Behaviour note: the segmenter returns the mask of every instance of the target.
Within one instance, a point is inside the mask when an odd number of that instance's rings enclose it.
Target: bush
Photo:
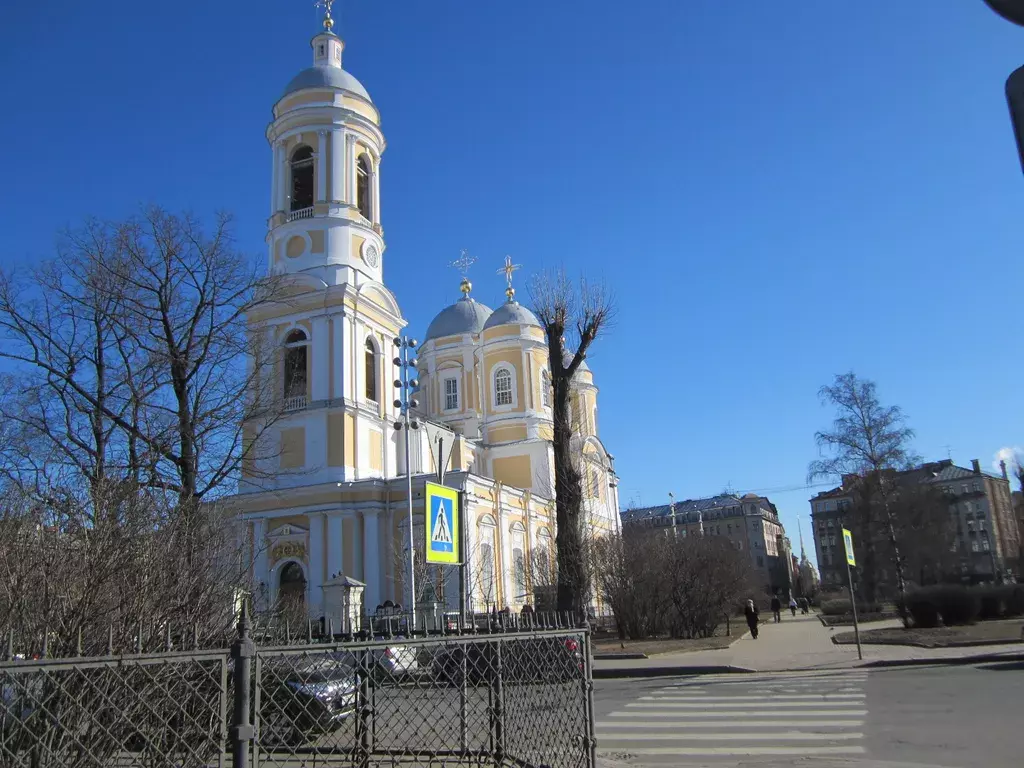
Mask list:
[[[851,601],[848,599],[839,598],[837,599],[832,599],[822,602],[820,608],[823,615],[830,616],[844,615],[851,612]]]
[[[941,623],[947,626],[970,624],[978,618],[981,608],[980,592],[961,585],[936,585],[915,590],[907,596],[907,607],[916,627],[935,627]]]
[[[1024,586],[1017,584],[1005,584],[1001,585],[986,585],[976,588],[980,605],[979,618],[986,620],[1005,618],[1011,618],[1024,615]]]

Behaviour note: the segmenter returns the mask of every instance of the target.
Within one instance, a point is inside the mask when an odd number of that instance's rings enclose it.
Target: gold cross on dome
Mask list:
[[[514,271],[521,269],[522,265],[518,264],[513,264],[511,256],[506,255],[504,265],[497,272],[497,274],[504,274],[507,284],[507,291],[512,291],[512,279]]]
[[[457,269],[463,278],[467,278],[469,268],[477,261],[476,257],[470,255],[467,249],[462,249],[459,258],[450,262],[449,266]]]

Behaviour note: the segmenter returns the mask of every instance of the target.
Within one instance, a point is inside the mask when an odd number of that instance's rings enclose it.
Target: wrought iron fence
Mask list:
[[[237,638],[229,650],[169,652],[72,659],[9,659],[0,663],[0,762],[4,768],[104,767],[133,768],[264,767],[419,765],[505,765],[592,768],[594,761],[592,678],[589,630],[585,628],[546,628],[538,621],[507,623],[486,621],[486,631],[443,624],[439,631],[418,636],[355,640],[313,636],[312,628],[275,646],[255,643],[248,616],[243,613]]]

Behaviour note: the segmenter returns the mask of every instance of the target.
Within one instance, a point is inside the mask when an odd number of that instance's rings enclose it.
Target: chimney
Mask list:
[[[981,474],[980,461],[977,459],[972,459],[972,466],[974,474]]]
[[[1005,460],[1000,460],[999,464],[1002,476],[1003,479],[1008,482],[1009,480]]]

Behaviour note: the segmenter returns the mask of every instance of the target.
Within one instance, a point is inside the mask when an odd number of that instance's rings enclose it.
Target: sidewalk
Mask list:
[[[848,631],[851,627],[843,627],[833,630],[824,627],[815,615],[785,615],[780,624],[768,623],[761,625],[759,637],[756,641],[747,633],[726,649],[661,654],[645,659],[599,659],[594,662],[595,677],[621,677],[736,672],[788,671],[887,665],[931,661],[948,663],[982,657],[978,660],[1024,660],[1024,643],[972,647],[929,649],[890,645],[863,645],[863,661],[858,661],[856,645],[836,645],[831,642],[832,631]],[[899,626],[898,620],[869,623],[870,628]]]

